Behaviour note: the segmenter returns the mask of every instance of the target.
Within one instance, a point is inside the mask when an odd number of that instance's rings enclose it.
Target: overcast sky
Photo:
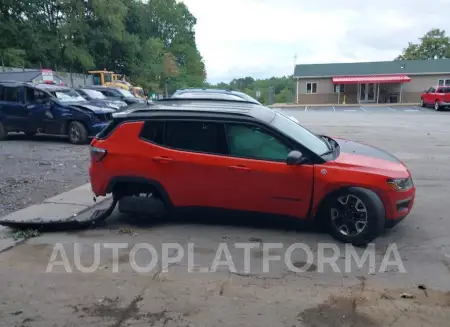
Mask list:
[[[328,0],[183,0],[197,19],[196,34],[197,44],[206,64],[209,82],[229,81],[233,78],[249,76],[256,78],[262,78],[292,74],[294,65],[294,54],[297,53],[297,63],[322,63],[391,60],[397,56],[409,41],[415,41],[433,27],[444,29],[450,33],[450,0],[425,1],[421,0],[377,0],[373,1],[345,0],[336,1]]]

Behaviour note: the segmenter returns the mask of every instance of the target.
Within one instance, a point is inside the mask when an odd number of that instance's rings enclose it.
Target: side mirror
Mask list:
[[[296,165],[300,164],[304,162],[305,158],[301,152],[299,151],[294,150],[289,153],[287,158],[286,161],[287,165]]]

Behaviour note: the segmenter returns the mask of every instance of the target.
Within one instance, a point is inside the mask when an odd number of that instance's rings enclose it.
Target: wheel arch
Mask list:
[[[311,213],[311,217],[315,220],[319,219],[320,221],[320,216],[323,212],[326,207],[327,203],[332,197],[341,192],[347,190],[365,190],[370,191],[377,195],[383,205],[383,209],[386,216],[386,211],[385,204],[382,199],[382,198],[376,190],[369,188],[361,186],[347,185],[349,186],[343,186],[334,188],[330,190],[323,196],[318,205],[314,208],[313,209]]]
[[[168,206],[172,207],[173,205],[169,195],[162,184],[157,181],[153,179],[143,177],[129,176],[116,176],[110,180],[106,189],[106,193],[110,193],[113,192],[114,188],[121,184],[138,184],[152,187],[156,189],[160,195],[162,199]]]

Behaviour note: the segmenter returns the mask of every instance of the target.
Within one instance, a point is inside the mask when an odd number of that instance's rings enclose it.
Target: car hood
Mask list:
[[[342,166],[346,166],[346,167],[374,172],[375,171],[386,171],[395,172],[397,177],[399,173],[405,177],[408,177],[409,171],[401,160],[389,153],[376,147],[353,141],[337,138],[332,139],[338,143],[340,149],[339,154],[334,160],[334,162]]]
[[[66,105],[70,105],[68,106],[79,108],[91,110],[92,112],[100,114],[108,113],[112,113],[116,111],[116,110],[109,108],[105,107],[101,107],[93,105],[88,103],[79,102],[75,102],[73,103],[66,103]]]

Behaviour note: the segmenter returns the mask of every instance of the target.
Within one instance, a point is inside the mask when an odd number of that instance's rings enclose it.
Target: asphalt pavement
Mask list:
[[[22,134],[9,136],[7,140],[0,141],[0,216],[4,215],[42,201],[50,197],[81,185],[89,181],[87,173],[89,162],[89,154],[88,147],[84,145],[72,145],[64,138],[59,137],[37,136],[31,139]]]
[[[388,120],[386,113],[342,112],[331,116],[329,111],[288,110],[306,127],[316,132],[363,142],[385,149],[404,161],[411,171],[417,190],[416,202],[410,215],[394,229],[386,232],[376,240],[376,272],[370,272],[367,262],[363,267],[352,266],[351,272],[319,271],[317,257],[319,243],[336,244],[341,254],[337,260],[340,268],[349,257],[344,255],[345,246],[314,230],[294,228],[277,221],[265,225],[261,221],[221,220],[213,216],[201,221],[198,217],[180,217],[174,221],[139,224],[115,212],[108,225],[85,231],[43,234],[0,255],[0,294],[4,294],[0,302],[0,315],[5,326],[150,326],[235,326],[239,325],[317,327],[335,326],[400,327],[424,327],[447,326],[450,318],[450,218],[447,205],[450,192],[450,117],[447,113],[399,111],[390,113]],[[180,261],[164,273],[158,266],[148,273],[139,273],[131,268],[130,261],[133,255],[141,267],[152,262],[153,254],[146,251],[131,253],[130,248],[143,243],[150,244],[161,254],[162,243],[179,243],[187,254],[187,244],[195,243],[192,271],[187,261]],[[268,252],[283,257],[287,247],[300,241],[314,251],[314,265],[304,273],[289,273],[281,262],[272,262],[270,273],[262,273],[264,252],[262,244],[281,243],[284,248]],[[85,147],[72,147],[61,141],[47,141],[38,146],[31,143],[46,154],[46,160],[60,162],[88,151]],[[215,272],[202,273],[201,268],[210,267],[221,243],[227,244],[238,272],[231,272],[224,266]],[[56,267],[54,273],[45,273],[56,244],[63,244],[73,273],[66,273],[63,266]],[[406,270],[405,274],[394,266],[385,271],[378,271],[383,256],[392,243],[396,246]],[[32,154],[19,156],[21,146],[29,149],[28,140],[2,142],[1,156],[15,149],[17,162],[27,161],[30,167],[38,167]],[[245,272],[245,252],[236,245],[244,242],[257,243],[250,256],[250,272]],[[76,258],[80,258],[82,267],[93,265],[97,244],[101,255],[97,268],[89,273],[78,271]],[[112,250],[107,244],[125,245],[118,255],[118,261],[113,260]],[[301,252],[293,254],[294,263],[303,266],[305,257]],[[81,255],[76,255],[74,244],[82,245]],[[67,169],[53,173],[62,179]],[[57,154],[47,148],[54,148],[67,154]],[[171,251],[171,256],[177,256],[181,250]],[[83,170],[83,178],[87,179],[87,171]]]

